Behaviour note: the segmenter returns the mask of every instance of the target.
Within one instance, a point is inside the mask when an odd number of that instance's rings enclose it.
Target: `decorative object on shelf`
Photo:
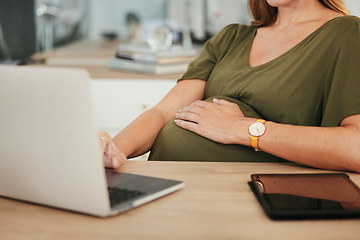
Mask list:
[[[173,36],[174,38],[172,31],[169,27],[165,26],[162,26],[158,27],[151,32],[147,38],[147,42],[152,50],[157,51],[162,51],[166,50],[172,45],[173,41]]]

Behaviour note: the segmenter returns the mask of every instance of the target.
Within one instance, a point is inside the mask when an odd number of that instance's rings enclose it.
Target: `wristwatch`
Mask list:
[[[249,130],[251,142],[251,146],[256,150],[254,151],[260,151],[259,147],[258,146],[258,142],[261,136],[264,135],[265,131],[265,123],[266,121],[262,119],[258,119],[258,120],[250,125]]]

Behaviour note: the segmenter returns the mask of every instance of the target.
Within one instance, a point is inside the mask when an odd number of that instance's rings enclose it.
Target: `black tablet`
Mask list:
[[[296,219],[316,219],[339,218],[360,218],[360,188],[353,182],[352,182],[348,175],[343,173],[331,173],[329,174],[252,174],[249,185],[266,213],[270,218],[275,220]]]

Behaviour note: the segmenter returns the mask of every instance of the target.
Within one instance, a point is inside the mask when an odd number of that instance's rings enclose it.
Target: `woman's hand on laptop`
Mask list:
[[[124,153],[121,152],[117,147],[111,137],[107,132],[103,131],[99,132],[99,139],[101,150],[103,154],[103,158],[104,166],[107,168],[117,168],[125,164],[127,160],[127,158]]]

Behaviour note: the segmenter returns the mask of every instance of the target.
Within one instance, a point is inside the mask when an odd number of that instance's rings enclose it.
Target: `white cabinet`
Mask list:
[[[112,136],[114,136],[122,129],[138,116],[145,111],[157,104],[176,84],[176,80],[169,80],[161,79],[157,80],[151,79],[93,79],[91,82],[93,97],[95,117],[98,129],[107,131]]]

